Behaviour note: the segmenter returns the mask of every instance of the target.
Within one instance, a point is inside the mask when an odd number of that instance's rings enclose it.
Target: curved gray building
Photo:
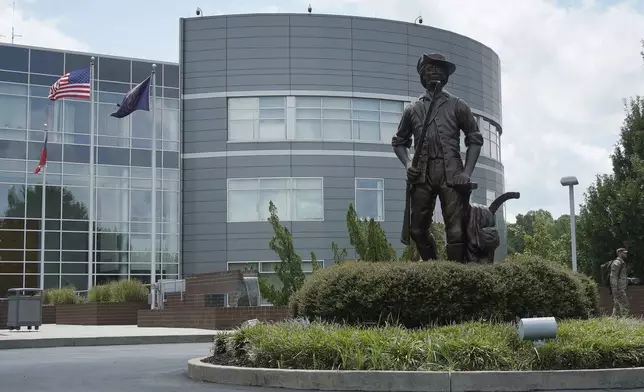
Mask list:
[[[312,250],[327,265],[332,262],[330,242],[349,248],[345,217],[349,203],[354,203],[360,216],[377,218],[396,248],[403,249],[399,241],[404,205],[405,173],[390,144],[405,105],[415,100],[423,91],[415,68],[418,57],[424,52],[441,52],[458,67],[446,89],[465,100],[478,118],[486,141],[472,180],[480,184],[471,201],[487,204],[505,190],[500,148],[501,106],[500,60],[494,51],[477,41],[449,31],[410,23],[360,17],[298,14],[247,14],[181,19],[180,26],[180,74],[182,98],[182,257],[184,274],[257,266],[263,271],[270,271],[278,257],[267,246],[273,232],[267,222],[269,200],[275,201],[280,217],[292,232],[296,247],[306,259]],[[504,213],[499,213],[498,226],[505,234]],[[505,235],[496,257],[506,255]]]

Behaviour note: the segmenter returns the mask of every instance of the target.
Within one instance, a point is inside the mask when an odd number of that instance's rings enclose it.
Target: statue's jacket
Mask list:
[[[469,107],[463,100],[442,89],[435,98],[430,115],[431,121],[428,127],[428,133],[424,139],[423,145],[419,149],[418,143],[423,129],[423,125],[431,103],[431,93],[427,92],[419,97],[419,100],[405,108],[396,134],[392,139],[392,144],[394,148],[402,145],[409,149],[412,145],[412,137],[416,153],[420,153],[418,160],[417,167],[421,172],[419,182],[425,181],[428,162],[428,145],[431,141],[430,134],[437,132],[445,169],[446,185],[451,186],[455,175],[463,171],[463,161],[460,154],[460,135],[461,129],[465,135],[465,143],[466,147],[473,145],[483,146],[483,137],[479,129],[478,124]]]

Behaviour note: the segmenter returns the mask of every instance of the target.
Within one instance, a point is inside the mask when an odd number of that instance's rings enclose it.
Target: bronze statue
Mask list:
[[[437,259],[435,242],[429,231],[437,196],[440,201],[445,223],[446,237],[446,251],[448,259],[459,262],[478,261],[487,261],[498,245],[498,235],[494,226],[494,214],[503,201],[519,195],[512,193],[503,195],[492,204],[493,210],[484,206],[469,205],[470,192],[477,187],[470,180],[483,144],[483,137],[479,130],[478,124],[469,107],[464,101],[443,89],[456,68],[455,64],[448,61],[440,54],[423,54],[418,61],[417,68],[421,83],[426,90],[419,100],[405,109],[396,134],[392,139],[393,150],[407,170],[407,190],[405,212],[401,242],[409,246],[411,237],[416,244],[420,257],[424,260]],[[466,156],[464,164],[460,155],[460,131],[465,134]],[[413,161],[408,150],[412,145],[412,137],[415,149]],[[484,213],[471,213],[480,210]]]

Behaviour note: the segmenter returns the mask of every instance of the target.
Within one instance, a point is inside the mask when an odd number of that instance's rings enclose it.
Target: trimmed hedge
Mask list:
[[[397,323],[412,328],[433,324],[444,324],[477,320],[513,321],[518,317],[530,317],[553,316],[559,318],[585,318],[598,313],[598,289],[592,281],[561,266],[536,257],[521,256],[490,265],[464,264],[443,261],[431,262],[384,262],[380,263],[346,262],[321,270],[309,277],[301,288],[292,296],[290,304],[293,316],[335,322],[360,323]]]
[[[359,328],[315,322],[307,325],[296,322],[285,322],[274,324],[259,324],[232,332],[221,332],[216,335],[212,356],[204,361],[222,365],[273,368],[331,370],[456,371],[557,370],[644,367],[644,321],[631,319],[600,318],[589,320],[565,320],[560,323],[557,339],[546,342],[543,346],[535,347],[531,341],[519,341],[515,325],[478,322],[469,322],[458,325],[412,330],[394,327],[374,328]]]

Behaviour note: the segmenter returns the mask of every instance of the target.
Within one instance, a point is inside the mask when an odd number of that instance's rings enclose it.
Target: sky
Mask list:
[[[489,46],[501,57],[503,126],[502,160],[505,167],[506,191],[521,191],[521,199],[507,202],[508,221],[512,222],[516,214],[542,208],[548,210],[556,217],[569,212],[568,190],[559,184],[561,176],[576,175],[580,183],[575,189],[576,207],[582,202],[584,193],[597,174],[611,172],[610,155],[617,140],[624,115],[624,99],[644,93],[644,62],[640,56],[641,42],[644,37],[644,0],[368,0],[240,0],[232,2],[209,0],[188,1],[168,0],[16,0],[15,17],[12,13],[11,0],[0,0],[0,41],[10,42],[11,26],[16,28],[16,43],[20,44],[178,62],[178,18],[194,16],[196,8],[200,7],[205,15],[278,12],[305,12],[310,2],[313,12],[374,17],[412,22],[420,13],[424,24],[450,30],[473,38]]]

